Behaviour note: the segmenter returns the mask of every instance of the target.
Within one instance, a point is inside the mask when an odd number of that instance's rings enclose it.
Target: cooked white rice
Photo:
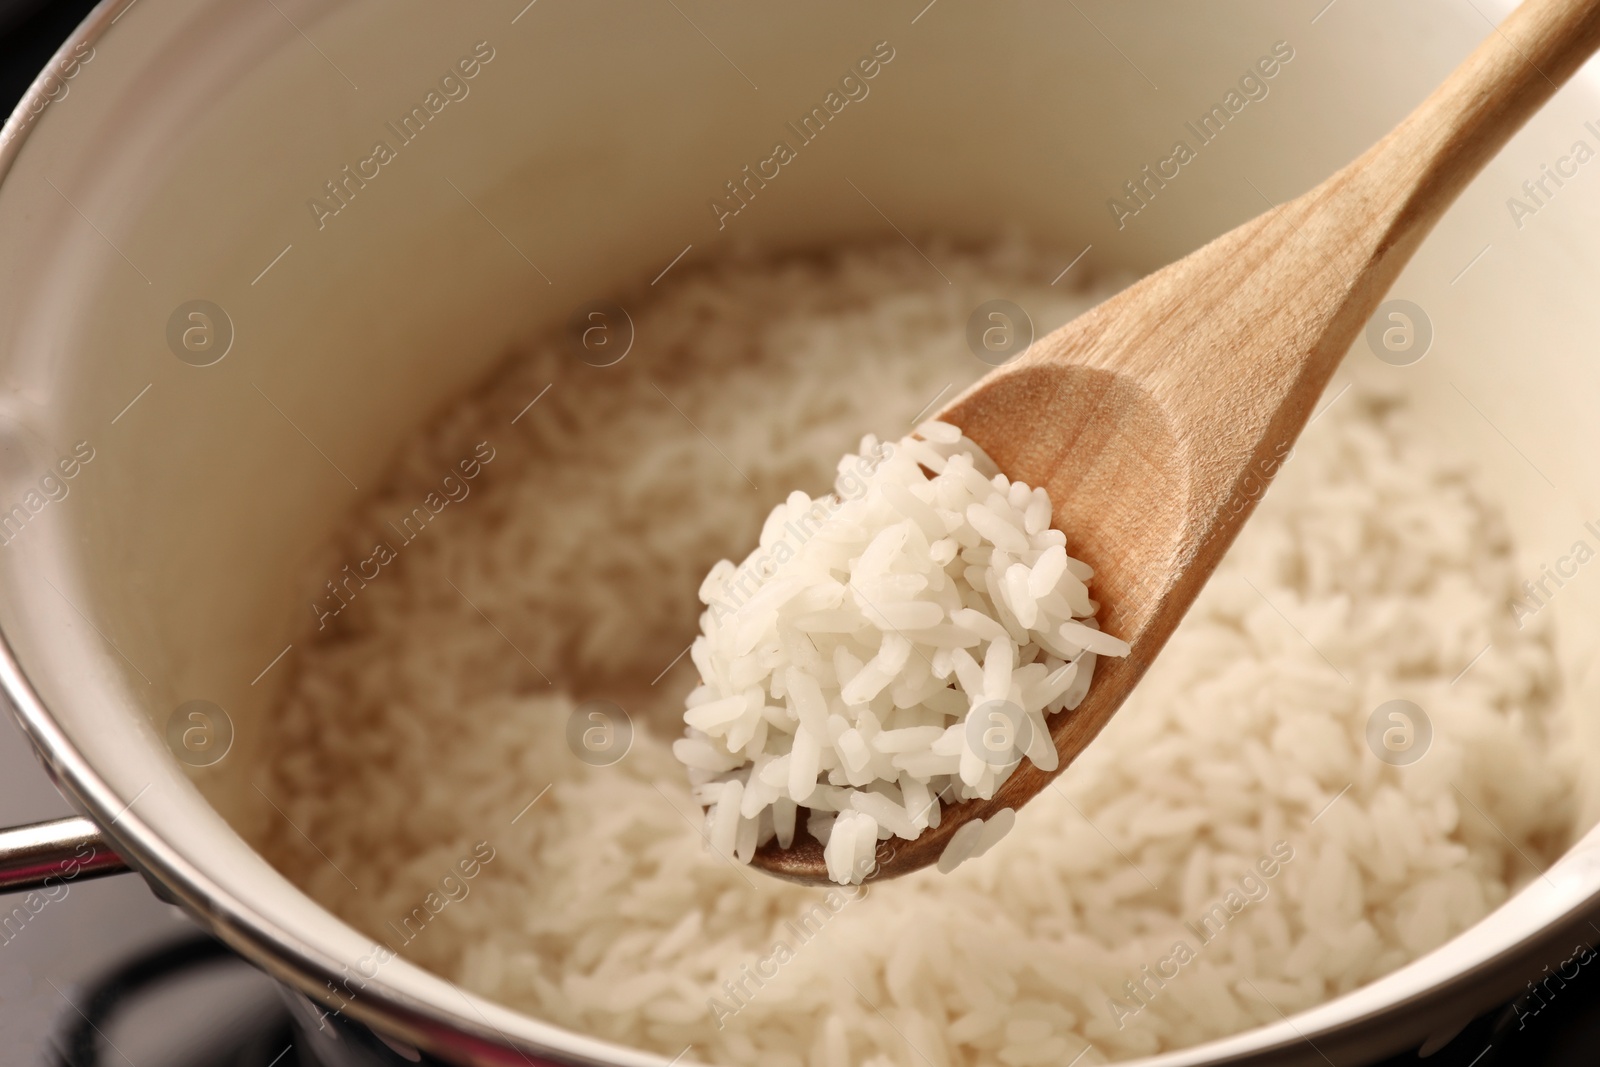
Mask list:
[[[702,681],[687,697],[685,737],[672,745],[706,811],[707,841],[713,853],[745,863],[769,840],[790,848],[803,812],[805,830],[823,844],[828,876],[840,884],[859,884],[872,871],[878,840],[914,839],[940,822],[942,803],[991,798],[1024,757],[1045,772],[1060,766],[1045,717],[1077,706],[1089,690],[1097,655],[1124,656],[1128,644],[1098,629],[1088,585],[1093,569],[1066,554],[1066,535],[1050,526],[1053,509],[1047,490],[1008,480],[984,451],[953,425],[930,419],[892,445],[867,434],[858,451],[840,459],[833,494],[815,499],[798,489],[769,513],[756,548],[738,565],[725,558],[712,567],[698,593],[706,609],[690,653]],[[949,872],[977,848],[977,827],[941,854],[940,870]]]
[[[961,342],[967,315],[998,294],[1029,309],[1041,334],[1092,302],[1047,285],[1066,258],[928,248],[953,285],[902,245],[817,260],[735,264],[664,283],[654,303],[632,307],[639,340],[627,361],[602,371],[576,363],[557,339],[535,347],[401,456],[390,486],[356,519],[344,548],[365,555],[383,521],[408,510],[485,437],[498,451],[467,499],[443,513],[337,620],[337,632],[304,656],[284,711],[268,790],[288,814],[259,845],[292,879],[356,926],[463,986],[571,1028],[694,1062],[807,1066],[1097,1063],[1190,1044],[1277,1019],[1377,978],[1477,921],[1568,840],[1570,779],[1553,736],[1557,677],[1544,620],[1519,632],[1504,607],[1515,581],[1505,528],[1468,473],[1434,451],[1393,403],[1353,389],[1313,424],[1244,534],[1132,699],[1081,758],[1031,803],[981,861],[870,886],[814,890],[775,881],[706,850],[699,808],[668,745],[695,673],[686,656],[705,569],[753,543],[777,494],[795,485],[825,488],[831,463],[867,428],[902,434],[934,396],[985,371]],[[598,696],[629,708],[637,731],[627,757],[604,769],[577,760],[564,740],[571,702]],[[1372,710],[1396,696],[1421,704],[1433,722],[1432,748],[1408,767],[1378,760],[1365,739]],[[496,849],[463,896],[434,914],[424,903],[481,839]],[[554,387],[512,428],[510,418],[551,381]],[[396,933],[421,908],[420,933]]]

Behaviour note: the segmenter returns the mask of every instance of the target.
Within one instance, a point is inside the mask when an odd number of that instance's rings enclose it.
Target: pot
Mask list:
[[[1374,0],[1163,9],[1158,20],[1128,4],[816,4],[778,11],[696,2],[596,6],[506,2],[106,0],[65,45],[0,135],[0,633],[0,682],[55,781],[85,817],[7,835],[12,888],[130,867],[224,942],[296,991],[310,1027],[325,1036],[370,1026],[394,1055],[463,1064],[661,1064],[666,1061],[519,1015],[399,959],[375,964],[373,943],[286,881],[245,842],[249,829],[278,815],[254,777],[274,702],[309,632],[301,572],[408,433],[487,371],[511,343],[562,322],[587,303],[739,242],[784,250],[930,230],[979,241],[1014,226],[1045,245],[1085,249],[1085,269],[1148,271],[1314,183],[1386,131],[1479,41],[1487,27],[1473,6],[1430,0],[1398,8]],[[1485,470],[1525,546],[1565,546],[1583,534],[1581,502],[1600,500],[1593,423],[1581,401],[1600,392],[1600,368],[1581,350],[1600,329],[1600,211],[1573,142],[1600,143],[1600,85],[1585,71],[1501,154],[1449,215],[1396,288],[1430,324],[1429,358],[1396,367],[1358,346],[1350,361],[1413,396],[1418,416]],[[1590,940],[1600,904],[1600,834],[1591,832],[1513,898],[1463,935],[1374,984],[1269,1026],[1144,1063],[1356,1063],[1445,1038]],[[1572,707],[1592,706],[1600,582],[1571,579],[1552,600]],[[1279,62],[1209,139],[1186,132],[1268,55]],[[852,89],[841,79],[873,56],[879,69]],[[1170,162],[1178,137],[1201,141],[1193,160]],[[796,160],[773,162],[777,139],[800,142]],[[831,110],[824,134],[800,128],[822,106]]]

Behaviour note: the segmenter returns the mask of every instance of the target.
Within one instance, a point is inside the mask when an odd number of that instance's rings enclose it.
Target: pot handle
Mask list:
[[[131,868],[112,848],[98,826],[90,819],[75,816],[0,831],[0,892],[17,892],[47,887],[50,878],[62,883],[126,872]]]

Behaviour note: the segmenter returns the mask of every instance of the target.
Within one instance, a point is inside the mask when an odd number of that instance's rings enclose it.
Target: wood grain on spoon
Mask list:
[[[1304,195],[1270,210],[1143,280],[1035,344],[1025,357],[989,373],[941,414],[987,450],[1008,477],[1047,488],[1055,505],[1053,524],[1067,534],[1069,551],[1092,566],[1102,626],[1133,646],[1126,659],[1100,659],[1088,695],[1076,709],[1049,717],[1063,770],[1103,728],[1159,652],[1234,538],[1292,446],[1338,363],[1416,248],[1452,201],[1496,152],[1600,46],[1600,0],[1527,0],[1418,109],[1368,152]],[[1025,760],[990,800],[946,806],[940,825],[911,840],[880,841],[873,879],[896,876],[936,863],[953,832],[966,822],[1025,804],[1055,777]],[[806,883],[827,884],[822,846],[802,831],[787,851],[770,842],[756,853],[754,864],[772,874]]]

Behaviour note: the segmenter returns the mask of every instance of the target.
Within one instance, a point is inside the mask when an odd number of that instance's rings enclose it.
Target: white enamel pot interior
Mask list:
[[[774,250],[938,232],[978,242],[1015,229],[1044,244],[1087,252],[1092,268],[1150,270],[1313,184],[1387,130],[1489,31],[1471,4],[1353,0],[1189,6],[1095,3],[735,5],[704,0],[594,4],[538,2],[107,0],[63,51],[66,60],[6,128],[0,218],[0,510],[25,510],[0,554],[1,674],[22,721],[64,790],[158,889],[271,973],[315,997],[327,978],[366,966],[374,945],[302,894],[248,847],[238,830],[275,815],[250,785],[286,669],[274,657],[308,633],[304,564],[428,415],[479,380],[513,343],[563,321],[583,302],[644,285],[685,249],[691,263],[739,241]],[[1396,288],[1432,318],[1433,350],[1413,367],[1385,367],[1358,345],[1344,375],[1374,375],[1409,391],[1436,436],[1483,466],[1536,570],[1600,516],[1593,339],[1600,335],[1600,163],[1588,163],[1533,215],[1513,220],[1504,201],[1580,139],[1600,146],[1600,93],[1587,71],[1513,142],[1461,199]],[[1508,996],[1569,949],[1600,885],[1600,839],[1593,835],[1469,933],[1372,986],[1278,1023],[1152,1063],[1348,1063],[1423,1042]],[[455,1063],[661,1063],[659,1058],[573,1034],[477,998],[399,960],[380,968],[348,1013]],[[722,227],[709,204],[880,41],[894,52],[860,99]],[[1294,55],[1221,134],[1121,226],[1107,205],[1279,41]],[[1554,601],[1571,707],[1593,707],[1600,580],[1572,581]],[[206,770],[180,765],[163,740],[174,707],[196,697],[222,704],[237,726],[230,758]],[[218,362],[176,356],[168,322],[196,299],[223,309],[231,342]],[[371,164],[374,146],[462,60],[477,55],[475,74],[390,161]],[[28,495],[81,441],[94,458],[78,466],[66,496],[31,509]],[[335,216],[308,206],[348,164],[362,175]]]

